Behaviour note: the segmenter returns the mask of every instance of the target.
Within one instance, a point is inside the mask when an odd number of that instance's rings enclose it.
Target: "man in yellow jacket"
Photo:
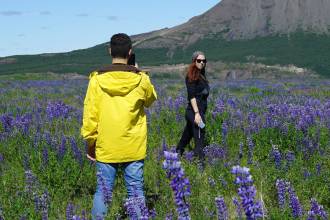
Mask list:
[[[103,219],[106,214],[111,197],[116,174],[119,167],[123,167],[125,182],[129,198],[138,197],[144,201],[143,182],[143,171],[144,159],[146,156],[147,132],[146,114],[144,108],[150,106],[157,98],[155,90],[146,72],[141,71],[135,67],[127,64],[128,59],[132,51],[132,42],[128,35],[120,33],[116,34],[111,37],[109,52],[112,57],[112,65],[100,69],[91,73],[87,92],[84,103],[83,124],[81,130],[81,134],[88,144],[88,152],[87,157],[92,160],[96,160],[97,176],[97,186],[94,197],[92,213],[93,220],[99,217]]]

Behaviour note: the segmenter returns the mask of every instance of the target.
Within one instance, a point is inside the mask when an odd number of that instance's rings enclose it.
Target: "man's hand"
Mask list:
[[[87,158],[92,161],[95,162],[96,160],[96,159],[92,157],[88,154],[86,154]]]
[[[88,159],[92,161],[96,161],[95,156],[95,142],[93,143],[89,143],[88,146],[87,153],[86,155]]]

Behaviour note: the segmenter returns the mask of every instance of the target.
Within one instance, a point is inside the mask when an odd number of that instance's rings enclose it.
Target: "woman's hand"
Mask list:
[[[198,125],[202,120],[202,119],[200,115],[198,111],[196,114],[195,112],[195,117],[194,122]]]

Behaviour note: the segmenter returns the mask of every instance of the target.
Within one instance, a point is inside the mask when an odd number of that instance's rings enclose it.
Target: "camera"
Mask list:
[[[203,129],[205,126],[204,122],[201,120],[201,121],[198,125],[199,128]]]
[[[130,57],[129,55],[128,63],[127,64],[129,65],[133,65],[134,67],[136,63],[135,60],[135,53],[131,53]]]

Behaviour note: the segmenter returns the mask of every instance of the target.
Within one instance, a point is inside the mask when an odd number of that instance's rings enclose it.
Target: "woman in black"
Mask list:
[[[207,107],[207,98],[209,94],[209,85],[207,80],[205,76],[205,69],[207,61],[203,52],[197,51],[192,54],[192,62],[189,67],[185,80],[188,96],[188,103],[185,114],[186,124],[181,138],[177,146],[176,151],[182,155],[185,147],[190,141],[193,137],[195,142],[194,155],[199,157],[200,161],[204,159],[204,154],[203,149],[205,146],[205,114]]]

